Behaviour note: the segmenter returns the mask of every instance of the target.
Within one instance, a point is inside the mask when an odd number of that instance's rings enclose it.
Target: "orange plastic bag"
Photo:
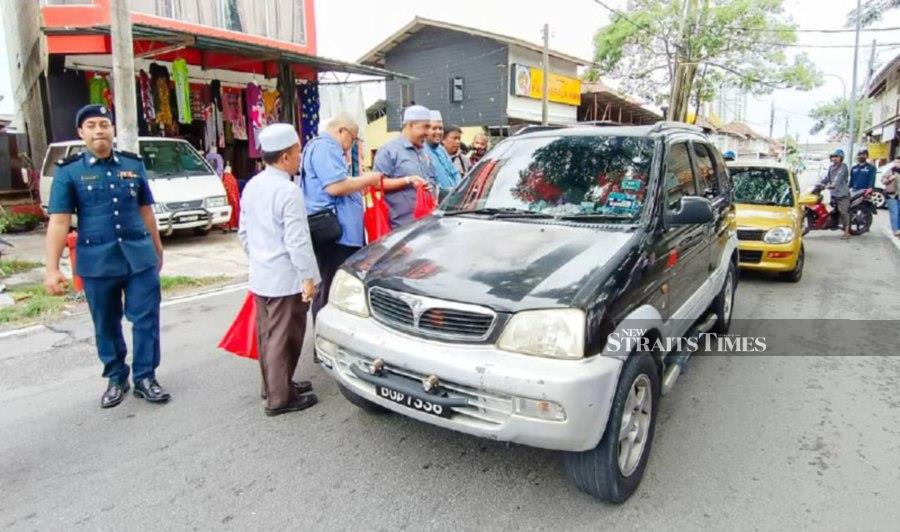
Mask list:
[[[416,202],[413,213],[413,217],[417,220],[425,217],[431,214],[436,207],[436,201],[434,196],[424,185],[416,184]]]
[[[364,197],[364,225],[368,244],[391,232],[389,208],[384,198],[383,180],[380,188],[369,187]]]
[[[235,355],[258,360],[257,328],[256,317],[257,313],[254,295],[248,292],[243,304],[235,319],[219,343],[218,347]]]

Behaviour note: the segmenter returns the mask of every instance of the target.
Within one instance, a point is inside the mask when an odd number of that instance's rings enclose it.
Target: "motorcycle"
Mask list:
[[[803,236],[813,230],[832,230],[843,229],[840,223],[839,213],[833,200],[831,201],[830,209],[823,203],[822,185],[815,185],[809,193],[815,197],[815,202],[803,202],[805,209],[803,224]],[[851,193],[849,213],[850,225],[850,233],[855,236],[860,235],[870,230],[877,209],[872,200],[873,189],[858,190]]]

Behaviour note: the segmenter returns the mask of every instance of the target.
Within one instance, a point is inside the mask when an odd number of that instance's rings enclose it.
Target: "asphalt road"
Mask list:
[[[71,318],[22,335],[0,338],[0,526],[12,529],[120,529],[124,526],[167,529],[509,529],[687,528],[742,529],[895,529],[900,518],[900,358],[890,356],[899,322],[867,321],[859,325],[876,331],[855,356],[836,356],[826,341],[797,343],[795,356],[708,356],[695,359],[662,405],[651,461],[640,489],[621,507],[599,503],[570,486],[556,453],[482,440],[414,422],[399,415],[372,418],[347,403],[307,355],[299,371],[313,380],[322,403],[306,412],[269,419],[263,415],[256,364],[216,351],[215,344],[244,296],[235,292],[168,305],[163,312],[164,359],[158,376],[176,397],[168,406],[154,406],[130,397],[116,409],[102,410],[97,406],[104,386],[92,346],[92,332],[86,317]],[[883,320],[900,316],[896,285],[900,256],[883,235],[872,233],[845,244],[833,232],[807,239],[807,269],[801,284],[785,284],[760,275],[744,275],[738,290],[735,315],[739,318],[821,318]],[[750,328],[760,321],[735,322]]]

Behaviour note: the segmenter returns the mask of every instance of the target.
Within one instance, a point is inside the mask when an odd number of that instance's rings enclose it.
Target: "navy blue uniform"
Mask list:
[[[140,207],[152,205],[153,200],[140,155],[115,150],[108,159],[100,159],[86,151],[60,161],[53,181],[48,210],[51,214],[75,214],[78,218],[78,230],[76,274],[83,278],[86,297],[94,325],[99,356],[104,365],[104,376],[116,382],[128,381],[129,368],[125,361],[127,350],[122,331],[121,321],[124,314],[133,324],[133,361],[135,382],[145,378],[153,378],[160,356],[159,320],[160,292],[158,257],[150,234],[140,214]]]

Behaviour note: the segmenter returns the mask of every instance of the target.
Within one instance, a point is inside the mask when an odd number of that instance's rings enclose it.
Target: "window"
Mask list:
[[[56,162],[66,156],[67,146],[52,146],[47,153],[42,170],[42,176],[54,176],[57,167]]]
[[[458,103],[463,101],[464,97],[464,81],[462,77],[455,77],[450,79],[450,101],[453,103]]]
[[[204,160],[199,155],[187,142],[179,141],[141,141],[140,146],[140,153],[145,164],[148,179],[172,177],[183,177],[187,175],[206,175],[214,173]]]
[[[235,31],[242,31],[242,27],[238,10],[237,0],[219,0],[219,26],[225,29]]]
[[[415,97],[414,94],[414,84],[410,82],[401,83],[401,106],[404,108],[414,104]]]
[[[692,143],[697,166],[697,179],[700,191],[704,196],[711,197],[717,196],[720,189],[712,154],[711,154],[707,145],[700,143]]]
[[[174,19],[181,19],[180,7],[179,4],[181,0],[157,0],[158,4],[157,12],[163,17]]]
[[[736,203],[760,205],[782,206],[786,207],[793,206],[794,200],[791,182],[791,176],[787,170],[780,168],[744,168],[734,167],[731,172],[734,180],[734,199]]]
[[[669,146],[666,160],[665,183],[667,198],[667,205],[670,211],[680,209],[681,197],[696,195],[696,188],[688,150],[686,143],[679,143]]]

